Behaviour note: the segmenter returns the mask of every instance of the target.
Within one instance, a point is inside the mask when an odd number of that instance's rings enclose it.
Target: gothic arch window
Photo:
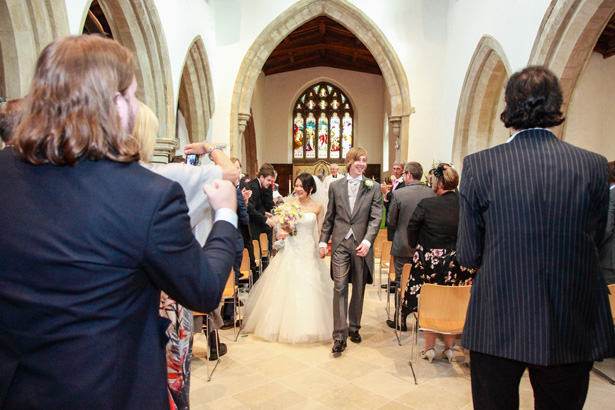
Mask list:
[[[347,96],[337,87],[326,82],[320,82],[307,88],[296,101],[293,110],[293,149],[293,163],[311,163],[321,159],[330,162],[342,162],[347,153],[354,144],[353,116],[353,107]]]

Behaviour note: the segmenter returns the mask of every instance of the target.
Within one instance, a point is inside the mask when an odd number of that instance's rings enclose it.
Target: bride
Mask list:
[[[333,322],[332,309],[333,283],[330,277],[329,267],[319,258],[318,247],[318,232],[324,217],[323,205],[311,199],[311,195],[317,190],[311,174],[301,173],[295,180],[296,203],[301,206],[301,217],[297,223],[295,237],[289,234],[285,240],[285,246],[280,249],[251,291],[245,306],[245,331],[265,340],[292,343],[298,343],[331,340]]]

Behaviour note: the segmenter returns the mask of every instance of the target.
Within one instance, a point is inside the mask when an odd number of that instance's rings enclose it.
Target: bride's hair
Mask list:
[[[315,193],[317,189],[313,178],[311,174],[304,172],[303,172],[296,177],[295,182],[300,179],[304,191],[311,195]]]

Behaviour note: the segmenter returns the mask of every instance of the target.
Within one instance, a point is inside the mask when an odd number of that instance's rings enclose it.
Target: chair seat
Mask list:
[[[463,327],[466,319],[433,318],[420,318],[420,330],[427,331],[431,331],[440,333],[445,334],[461,334],[463,331]]]

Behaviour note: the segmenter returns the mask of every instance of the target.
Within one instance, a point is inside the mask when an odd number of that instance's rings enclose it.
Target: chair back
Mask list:
[[[615,326],[615,284],[611,284],[613,285],[608,285],[609,293],[610,291],[609,298],[610,306],[614,324]]]
[[[229,277],[227,281],[222,295],[222,299],[225,299],[234,298],[236,288],[235,285],[235,276],[233,271],[231,270]]]
[[[392,243],[391,241],[386,241],[386,240],[382,242],[381,254],[380,263],[383,268],[389,268],[389,265],[391,261],[391,253],[390,255]]]
[[[412,264],[406,264],[403,266],[401,282],[397,288],[400,293],[401,291],[402,298],[402,302],[405,289],[409,279],[411,270]]]
[[[259,237],[261,253],[262,256],[268,256],[269,250],[269,245],[268,238],[266,233],[261,233]]]
[[[395,281],[396,275],[396,273],[394,267],[395,266],[394,261],[394,255],[390,255],[389,264],[389,280],[391,281]]]
[[[378,233],[376,238],[374,242],[374,257],[376,258],[380,258],[381,256],[381,249],[383,241],[386,240],[387,236],[387,231],[385,230],[380,230]]]
[[[438,333],[449,334],[462,334],[465,322],[466,314],[469,302],[471,286],[448,286],[432,284],[427,283],[422,286],[419,299],[418,310],[419,326],[421,330],[433,331]]]
[[[249,277],[250,273],[250,263],[249,254],[248,250],[244,247],[242,255],[242,260],[240,268],[241,278],[244,279]]]

